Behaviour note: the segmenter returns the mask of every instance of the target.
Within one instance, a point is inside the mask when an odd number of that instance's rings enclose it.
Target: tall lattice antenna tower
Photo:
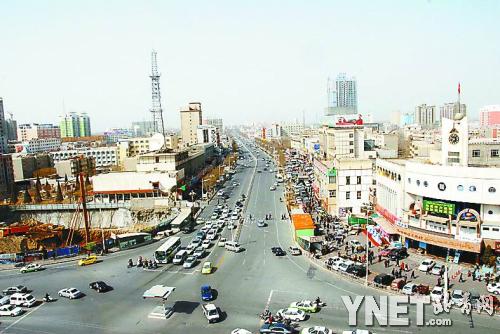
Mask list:
[[[152,71],[150,76],[152,83],[152,105],[150,111],[152,113],[153,123],[153,132],[158,133],[165,134],[164,129],[164,123],[163,119],[161,102],[160,81],[160,75],[158,71],[157,60],[157,53],[154,49],[151,54],[152,66]]]

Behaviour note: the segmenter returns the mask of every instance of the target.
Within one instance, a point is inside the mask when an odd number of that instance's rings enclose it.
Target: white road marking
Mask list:
[[[4,333],[10,328],[14,326],[28,316],[36,311],[44,305],[46,304],[44,303],[41,304],[32,310],[33,311],[28,312],[12,323],[1,331],[0,330],[0,334]]]

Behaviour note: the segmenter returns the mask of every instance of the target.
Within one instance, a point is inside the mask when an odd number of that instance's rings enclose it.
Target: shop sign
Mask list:
[[[455,204],[442,202],[438,201],[424,200],[423,203],[424,211],[428,211],[433,213],[437,213],[449,215],[453,215],[455,211]]]
[[[324,240],[324,236],[311,236],[309,239],[310,243],[323,242]]]
[[[465,209],[459,212],[457,216],[459,221],[463,221],[478,222],[480,221],[480,216],[478,212],[476,210],[472,209],[468,208],[470,209]]]

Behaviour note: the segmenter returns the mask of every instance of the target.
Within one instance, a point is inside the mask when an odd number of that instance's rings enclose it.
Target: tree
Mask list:
[[[495,264],[496,258],[492,249],[490,245],[488,245],[485,249],[481,258],[482,263],[488,266],[492,266]]]
[[[41,196],[40,189],[37,184],[37,186],[35,188],[35,198],[34,198],[36,203],[40,203],[42,200]],[[41,185],[40,186],[41,188]]]
[[[32,199],[28,189],[27,188],[24,192],[23,198],[23,202],[24,204],[28,204],[32,202]]]
[[[11,191],[11,195],[10,199],[12,204],[16,204],[18,200],[18,191],[17,187],[15,183],[13,183]]]
[[[57,202],[61,202],[63,201],[63,197],[61,187],[59,181],[57,181],[57,189],[56,200]]]
[[[41,182],[39,177],[37,175],[36,184],[36,188],[39,192],[40,191],[42,186],[41,187]]]

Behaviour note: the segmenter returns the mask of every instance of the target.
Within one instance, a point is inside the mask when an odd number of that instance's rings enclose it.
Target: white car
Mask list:
[[[237,329],[232,330],[231,333],[232,334],[251,334],[253,333],[245,329],[235,328]]]
[[[225,194],[223,190],[219,190],[217,193],[217,196],[223,196]]]
[[[238,220],[239,219],[239,215],[237,213],[233,213],[231,216],[231,220]]]
[[[198,259],[194,256],[190,256],[184,261],[183,265],[183,269],[184,268],[188,269],[193,267],[197,260]]]
[[[444,272],[444,265],[442,264],[436,263],[432,268],[430,272],[431,274],[436,275],[440,275],[442,269]]]
[[[493,283],[489,283],[487,286],[487,291],[494,294],[499,295],[500,293],[500,283],[494,282]]]
[[[225,238],[220,238],[218,242],[218,246],[220,247],[224,247],[227,239]]]
[[[211,245],[210,239],[209,241],[208,239],[203,241],[202,246],[204,249],[208,249]]]
[[[430,294],[431,300],[435,302],[439,302],[442,300],[443,296],[444,289],[442,287],[436,286],[432,289],[432,290]]]
[[[342,334],[374,334],[374,333],[368,330],[358,329],[354,329],[356,330],[347,330],[342,332]]]
[[[70,299],[74,299],[79,297],[83,295],[78,289],[74,288],[66,288],[59,291],[58,294],[61,297],[69,298]]]
[[[230,230],[234,230],[232,229],[236,228],[236,224],[235,226],[233,223],[229,223],[231,224],[228,224],[227,229]]]
[[[198,259],[203,257],[205,253],[205,249],[202,247],[198,247],[198,249],[197,247],[193,253],[193,256],[197,258]]]
[[[207,240],[212,240],[216,239],[217,235],[217,234],[214,230],[210,230],[207,234]]]
[[[316,326],[312,327],[309,327],[302,329],[301,334],[331,334],[335,333],[330,329],[322,326]]]
[[[457,305],[461,305],[464,301],[464,292],[461,290],[453,290],[452,294],[451,295],[451,302],[452,302]]]
[[[276,188],[273,184],[270,188],[270,191],[275,191],[276,189]]]
[[[302,254],[300,249],[298,247],[294,246],[290,246],[289,249],[291,255],[300,255]]]
[[[31,263],[33,264],[28,264],[28,265],[21,268],[20,271],[21,273],[25,273],[29,272],[38,271],[42,269],[42,266],[40,264],[36,263]]]
[[[20,307],[13,305],[5,305],[0,307],[0,316],[10,316],[15,317],[13,316],[18,316],[23,313],[23,309]]]
[[[407,283],[401,290],[403,294],[408,295],[413,295],[417,290],[417,284],[413,283]]]
[[[435,264],[436,263],[432,260],[430,259],[426,259],[422,261],[418,268],[418,270],[425,272],[426,272],[432,268]]]
[[[212,220],[215,220],[219,218],[219,215],[217,213],[213,213],[211,217]]]
[[[343,272],[347,272],[347,271],[354,263],[355,262],[349,260],[347,261],[343,261],[342,263],[338,264],[337,268],[339,268],[336,270]]]
[[[305,312],[296,308],[287,308],[285,309],[281,309],[277,311],[277,314],[284,318],[284,319],[288,319],[294,321],[303,321],[307,318]]]

